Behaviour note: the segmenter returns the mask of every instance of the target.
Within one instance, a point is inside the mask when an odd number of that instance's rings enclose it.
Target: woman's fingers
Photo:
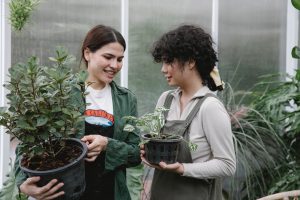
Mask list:
[[[27,178],[27,180],[25,182],[29,183],[27,184],[32,184],[37,183],[40,179],[40,177],[39,176],[35,176],[33,177]]]
[[[62,191],[58,193],[56,193],[46,198],[45,199],[46,200],[51,200],[63,195],[64,195],[64,192]],[[42,199],[41,198],[41,200],[42,200]],[[44,200],[44,199],[43,199],[43,200]]]
[[[51,190],[51,188],[59,181],[56,179],[51,180],[47,185],[46,185],[40,188],[40,192],[39,193],[43,195],[44,194],[45,194]]]
[[[141,157],[142,162],[150,167],[158,169],[162,169],[159,165],[155,165],[151,164],[143,157]]]
[[[184,168],[182,164],[177,162],[176,163],[168,164],[164,163],[166,162],[160,162],[159,165],[161,168],[161,169],[173,172],[180,174],[183,174]]]
[[[98,152],[88,152],[87,155],[88,158],[95,156],[98,156],[99,155],[101,151],[96,151]]]
[[[108,142],[108,140],[107,138],[100,135],[87,135],[85,136],[81,139],[82,141],[87,143],[88,146],[88,150],[91,151],[100,151],[105,150],[106,146]]]
[[[59,196],[64,195],[64,191],[57,192],[62,186],[63,188],[64,183],[60,183],[58,184],[53,187],[47,192],[45,193],[43,198],[46,200],[49,200],[54,199]]]
[[[96,160],[97,156],[92,156],[94,157],[86,158],[85,157],[85,161],[90,162],[92,162]]]
[[[64,184],[65,183],[59,183],[49,189],[48,191],[44,193],[46,195],[44,196],[49,196],[53,194],[59,190]]]
[[[85,135],[81,140],[86,143],[88,148],[88,152],[86,157],[85,160],[89,162],[95,161],[97,157],[102,151],[106,149],[108,142],[108,138],[100,135]]]

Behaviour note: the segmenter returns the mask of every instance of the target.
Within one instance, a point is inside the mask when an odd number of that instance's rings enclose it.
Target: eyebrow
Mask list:
[[[119,57],[113,54],[107,53],[102,54],[105,55],[119,58],[124,58],[124,56],[119,56]]]

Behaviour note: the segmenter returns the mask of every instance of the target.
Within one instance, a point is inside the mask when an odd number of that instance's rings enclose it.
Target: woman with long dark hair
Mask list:
[[[131,200],[130,195],[126,183],[126,168],[140,164],[139,145],[139,138],[137,134],[123,131],[123,124],[122,117],[131,115],[137,117],[137,101],[135,95],[128,89],[118,86],[113,80],[121,69],[123,64],[124,52],[126,48],[126,44],[122,35],[117,31],[109,26],[99,25],[91,29],[87,34],[83,42],[81,50],[82,54],[82,59],[87,67],[88,77],[86,81],[87,86],[87,96],[85,96],[86,108],[81,108],[84,110],[85,122],[77,136],[88,145],[88,151],[86,161],[86,189],[84,194],[80,200],[97,200],[101,199],[110,200]],[[39,187],[35,184],[39,181],[39,177],[27,178],[18,174],[17,178],[24,181],[20,186],[20,191],[37,199],[45,200],[54,199],[63,195],[63,191],[57,192],[63,185],[63,183],[57,183],[57,180],[52,180],[45,186]]]

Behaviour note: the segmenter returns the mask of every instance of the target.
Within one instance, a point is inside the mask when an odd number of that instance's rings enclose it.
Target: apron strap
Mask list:
[[[213,97],[218,98],[215,94],[209,93],[205,94],[204,96],[198,97],[199,100],[198,101],[194,107],[191,111],[189,115],[186,117],[185,122],[185,128],[188,128],[194,118],[199,111],[202,104],[208,96],[209,97]]]
[[[202,104],[207,97],[211,97],[218,98],[215,94],[211,93],[208,93],[203,96],[199,97],[196,97],[199,99],[195,106],[193,108],[190,113],[185,120],[185,129],[183,130],[186,130],[189,126],[196,115],[199,111]],[[168,110],[164,112],[164,113],[165,121],[168,115],[171,104],[173,99],[173,95],[171,94],[175,91],[174,90],[170,90],[167,95],[163,107],[164,105],[164,108],[168,109]]]
[[[168,110],[164,112],[164,113],[165,121],[168,115],[171,104],[173,99],[173,95],[171,94],[176,90],[170,90],[167,95],[163,106],[164,108],[168,109]]]

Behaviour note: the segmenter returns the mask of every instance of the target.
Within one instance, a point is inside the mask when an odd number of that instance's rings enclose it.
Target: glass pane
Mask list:
[[[236,89],[249,89],[257,81],[259,76],[271,73],[277,73],[285,69],[285,44],[286,12],[286,1],[278,0],[273,0],[271,4],[269,0],[254,1],[250,0],[243,1],[231,0],[224,1],[220,1],[219,24],[219,67],[223,78],[231,84]]]
[[[183,1],[163,0],[165,1],[155,0],[150,1],[144,0],[130,0],[129,3],[129,71],[129,88],[134,91],[138,98],[139,113],[143,114],[147,112],[153,111],[157,100],[160,94],[168,88],[166,81],[160,71],[161,65],[159,64],[154,64],[151,56],[149,52],[153,42],[157,40],[163,33],[176,27],[183,23],[195,24],[199,25],[207,31],[210,32],[211,28],[211,11],[212,9],[211,0],[203,0],[199,1],[187,0]]]
[[[12,33],[12,63],[23,62],[30,56],[35,55],[39,58],[42,64],[49,64],[48,57],[54,55],[54,50],[56,46],[65,46],[78,60],[76,67],[79,67],[79,60],[81,56],[80,48],[85,35],[89,29],[98,24],[103,24],[108,25],[120,30],[120,19],[121,15],[120,0],[103,1],[93,0],[51,0],[47,1],[42,1],[33,14],[30,21],[20,33]],[[119,79],[117,76],[117,80],[119,83]]]

